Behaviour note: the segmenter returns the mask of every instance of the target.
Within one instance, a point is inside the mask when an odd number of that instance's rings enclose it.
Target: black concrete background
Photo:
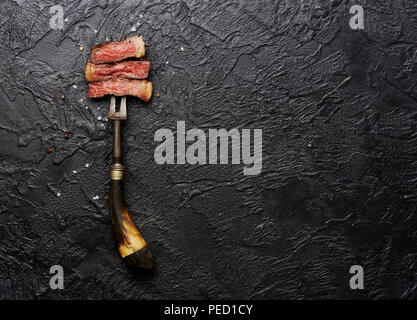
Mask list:
[[[2,0],[0,6],[0,146],[0,298],[14,299],[110,298],[117,299],[248,298],[252,299],[329,298],[346,299],[417,298],[417,213],[417,142],[416,119],[417,2],[410,0],[393,0],[177,1],[44,1]],[[129,118],[123,128],[124,162],[127,168],[125,190],[131,216],[148,241],[156,259],[156,269],[151,275],[131,271],[123,264],[115,248],[109,222],[107,202],[112,126],[106,119],[108,99],[89,101],[83,71],[91,47],[111,34],[116,41],[126,35],[143,35],[148,48],[146,58],[152,61],[150,78],[154,83],[154,97],[148,105],[134,98],[128,99]],[[263,128],[263,170],[259,176],[243,176],[241,165],[192,166],[188,165],[160,166],[153,161],[155,131],[163,127],[175,130],[177,120],[185,120],[187,128]],[[365,9],[365,31],[354,31],[349,28],[350,6],[360,3]],[[365,272],[365,289],[357,292],[349,289],[349,266],[361,264]],[[65,269],[65,290],[49,290],[49,268],[57,263]],[[49,6],[63,4],[66,20],[63,30],[51,30]]]

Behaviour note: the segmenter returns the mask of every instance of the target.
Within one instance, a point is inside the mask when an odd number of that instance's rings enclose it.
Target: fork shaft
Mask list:
[[[120,176],[120,180],[122,179],[123,175],[123,169],[124,169],[121,163],[121,152],[122,154],[121,147],[121,121],[119,120],[114,120],[114,125],[113,144],[112,155],[113,163],[111,169],[111,176],[112,180],[118,176]],[[122,173],[118,173],[119,170]],[[113,180],[117,180],[119,179],[115,179]]]
[[[153,258],[147,245],[141,234],[136,227],[130,217],[125,205],[124,201],[122,181],[124,168],[121,163],[121,124],[120,120],[114,120],[114,127],[113,150],[112,154],[113,162],[110,172],[109,208],[112,226],[119,252],[124,259],[130,266],[151,269],[153,266]]]

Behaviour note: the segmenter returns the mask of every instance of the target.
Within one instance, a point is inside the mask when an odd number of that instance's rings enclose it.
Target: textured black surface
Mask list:
[[[32,299],[91,298],[135,299],[164,298],[415,298],[417,294],[417,191],[416,70],[417,48],[417,3],[413,0],[303,1],[163,1],[63,1],[66,19],[64,30],[51,30],[49,7],[59,1],[2,0],[0,7],[0,148],[0,297]],[[112,126],[106,119],[108,99],[89,101],[83,71],[91,46],[103,41],[110,33],[116,41],[126,33],[142,35],[147,45],[147,56],[152,62],[151,79],[154,83],[154,99],[148,104],[129,98],[129,118],[123,129],[124,163],[127,167],[125,189],[128,209],[151,248],[157,262],[153,274],[130,271],[116,251],[109,221],[107,202]],[[263,128],[263,172],[257,176],[243,176],[241,166],[159,166],[153,161],[154,133],[162,127],[175,129],[177,120],[185,120],[187,128]],[[354,31],[349,28],[349,8],[356,3],[365,8],[365,31]],[[65,290],[49,290],[49,267],[58,263],[65,268]],[[365,291],[349,290],[349,268],[358,263],[365,269]]]

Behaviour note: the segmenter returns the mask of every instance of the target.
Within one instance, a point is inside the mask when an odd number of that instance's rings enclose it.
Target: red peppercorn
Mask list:
[[[69,134],[67,133],[65,133],[64,136],[65,139],[69,139]]]
[[[51,154],[52,150],[51,148],[47,148],[46,150],[49,154],[50,152]]]

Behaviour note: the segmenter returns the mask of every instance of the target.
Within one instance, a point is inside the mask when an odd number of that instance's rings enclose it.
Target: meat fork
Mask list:
[[[121,121],[127,119],[126,95],[122,97],[119,111],[116,111],[116,96],[111,96],[108,119],[114,121],[114,128],[112,157],[113,163],[110,170],[109,208],[112,226],[119,252],[122,257],[130,266],[151,269],[153,266],[153,257],[144,239],[132,221],[124,203],[122,184],[124,167],[121,163],[121,157],[122,153],[121,144]]]

